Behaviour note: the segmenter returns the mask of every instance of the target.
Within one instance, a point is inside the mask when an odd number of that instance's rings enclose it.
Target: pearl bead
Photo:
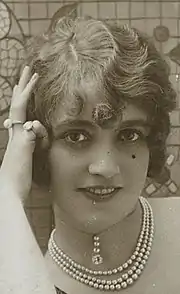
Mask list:
[[[134,267],[133,265],[132,270],[135,271],[137,267],[135,265]]]
[[[115,286],[116,290],[120,290],[121,288],[121,286],[122,285],[118,284]]]
[[[109,290],[110,286],[109,288],[109,285],[105,285],[104,288],[107,290]]]
[[[100,249],[99,248],[95,248],[92,250],[96,253],[99,253],[100,251]]]
[[[113,290],[115,289],[115,286],[114,285],[110,285],[110,289]]]
[[[122,282],[121,284],[122,288],[126,288],[127,287],[127,283],[126,282]]]
[[[138,279],[138,275],[137,274],[133,274],[132,277],[135,281],[136,280]]]
[[[81,278],[77,276],[76,275],[76,280],[79,281],[81,281]]]
[[[98,242],[94,242],[94,246],[98,246],[97,247],[101,244]]]
[[[69,269],[66,268],[65,271],[67,273],[69,273]]]
[[[126,262],[130,265],[132,264],[132,259],[130,259]]]
[[[122,277],[123,280],[126,280],[128,278],[128,274],[123,274]]]
[[[125,269],[128,267],[128,263],[124,263],[123,265],[123,269],[124,267]]]
[[[137,269],[136,272],[137,275],[140,275],[141,274],[141,270],[139,269]]]
[[[99,240],[99,236],[94,236],[94,240],[97,241]]]
[[[123,267],[121,265],[119,268],[118,266],[118,270],[120,273],[123,269]]]
[[[103,290],[104,289],[104,285],[100,284],[99,287],[100,290]]]
[[[144,267],[141,263],[139,266],[139,269],[143,270],[144,268]]]
[[[131,285],[133,283],[133,279],[132,278],[128,278],[130,279],[127,279],[127,284]]]

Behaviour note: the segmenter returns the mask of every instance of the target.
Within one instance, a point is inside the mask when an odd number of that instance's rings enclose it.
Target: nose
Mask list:
[[[102,149],[100,152],[100,157],[96,152],[96,156],[94,160],[89,166],[89,173],[92,175],[98,175],[102,176],[107,179],[112,178],[118,175],[121,176],[121,173],[120,168],[116,161],[111,152],[107,152],[103,153]]]

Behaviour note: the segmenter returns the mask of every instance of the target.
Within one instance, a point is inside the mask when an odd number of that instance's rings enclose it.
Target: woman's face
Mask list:
[[[149,151],[146,142],[146,138],[149,133],[149,128],[146,113],[132,104],[127,105],[117,120],[107,126],[100,125],[94,120],[93,115],[95,108],[101,103],[106,102],[97,97],[92,96],[87,98],[82,111],[76,118],[70,115],[71,106],[64,102],[58,109],[52,124],[54,137],[49,156],[52,183],[51,181],[54,203],[60,217],[63,221],[80,230],[91,233],[97,233],[108,228],[122,220],[134,209],[145,183],[149,161]],[[108,189],[115,188],[114,192]],[[89,192],[90,188],[94,188]]]

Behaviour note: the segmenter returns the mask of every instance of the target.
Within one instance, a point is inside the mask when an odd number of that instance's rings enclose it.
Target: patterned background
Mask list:
[[[82,0],[78,8],[78,15],[83,15],[87,14],[99,19],[107,19],[109,23],[115,21],[119,24],[127,23],[148,33],[153,39],[157,48],[165,54],[171,68],[171,79],[178,95],[178,101],[177,108],[171,115],[171,132],[167,141],[168,148],[167,165],[171,172],[171,177],[162,184],[159,184],[148,180],[144,190],[144,195],[148,197],[168,197],[180,195],[180,94],[180,5],[179,1],[144,1],[108,1]],[[3,128],[3,121],[7,117],[9,104],[11,97],[13,80],[17,70],[19,63],[23,57],[24,45],[28,38],[47,28],[54,13],[64,4],[73,3],[70,1],[57,1],[51,0],[47,1],[41,0],[12,0],[0,1],[0,158],[2,159],[7,140],[7,132]],[[50,231],[53,224],[50,195],[45,191],[40,191],[37,186],[33,185],[31,194],[26,204],[26,212],[31,225],[43,252],[45,252]]]

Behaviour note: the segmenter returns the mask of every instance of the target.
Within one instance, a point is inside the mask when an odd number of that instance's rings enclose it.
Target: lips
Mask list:
[[[113,197],[120,189],[119,187],[103,187],[98,186],[94,187],[90,187],[78,189],[85,194],[85,196],[92,200],[99,201],[107,200]]]

